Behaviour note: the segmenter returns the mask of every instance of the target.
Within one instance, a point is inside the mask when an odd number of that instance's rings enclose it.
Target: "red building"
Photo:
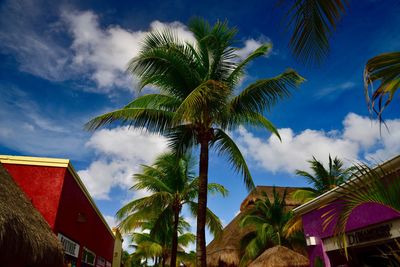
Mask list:
[[[21,188],[46,220],[63,245],[64,247],[66,261],[72,264],[67,266],[81,266],[110,267],[113,260],[114,236],[111,230],[90,196],[88,192],[71,164],[69,160],[63,159],[9,156],[0,156],[0,161]]]

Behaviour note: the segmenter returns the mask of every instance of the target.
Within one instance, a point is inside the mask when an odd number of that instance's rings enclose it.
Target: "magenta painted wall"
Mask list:
[[[327,266],[331,265],[327,261],[327,256],[324,250],[321,239],[333,236],[333,227],[335,222],[330,225],[327,229],[323,229],[324,214],[333,208],[340,209],[340,200],[338,200],[322,208],[317,209],[305,214],[302,216],[304,233],[306,237],[309,236],[313,236],[317,238],[318,242],[317,246],[309,246],[308,249],[310,261],[312,266],[316,256],[318,256],[325,260]],[[374,224],[381,223],[398,218],[400,218],[400,213],[385,206],[374,203],[366,203],[356,208],[350,216],[347,224],[346,231],[351,231],[366,227]]]

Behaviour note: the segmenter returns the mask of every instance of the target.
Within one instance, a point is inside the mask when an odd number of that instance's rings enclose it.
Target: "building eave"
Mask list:
[[[318,208],[331,202],[337,199],[340,195],[339,191],[343,189],[340,187],[336,187],[315,198],[294,209],[293,210],[294,214],[300,216]],[[379,165],[385,170],[389,171],[395,171],[400,170],[400,155],[397,156]]]
[[[99,209],[97,207],[94,201],[77,173],[71,163],[69,159],[57,158],[35,157],[24,156],[20,156],[0,155],[0,162],[3,164],[9,164],[28,165],[37,166],[66,168],[70,173],[73,177],[91,205],[113,238],[115,239],[115,236]]]

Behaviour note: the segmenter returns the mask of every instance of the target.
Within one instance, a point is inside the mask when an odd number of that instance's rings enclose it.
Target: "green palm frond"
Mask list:
[[[230,92],[229,88],[224,84],[218,81],[212,80],[207,80],[196,88],[182,101],[180,105],[175,112],[175,120],[179,122],[191,121],[207,123],[208,122],[203,120],[218,116],[221,110],[221,106],[223,106],[226,104],[226,100]]]
[[[318,64],[324,59],[325,59],[329,51],[329,38],[335,29],[337,24],[346,11],[347,0],[295,0],[287,15],[289,19],[288,28],[292,31],[292,35],[289,44],[296,58],[307,64]]]
[[[207,208],[206,213],[206,224],[212,235],[213,234],[217,238],[222,231],[222,229],[223,229],[221,221],[218,217],[218,216],[214,214],[211,210]],[[193,216],[197,216],[198,206],[199,205],[195,202],[192,201],[188,202],[190,210]]]
[[[243,176],[244,182],[248,190],[252,190],[254,187],[254,183],[252,179],[251,175],[246,162],[244,158],[239,149],[235,143],[223,130],[219,129],[215,129],[215,135],[214,139],[210,145],[220,154],[226,156],[229,162],[236,172],[240,172]]]
[[[129,108],[144,108],[169,111],[174,111],[180,104],[180,100],[176,98],[169,95],[161,94],[147,94],[142,96],[138,97],[129,103],[124,107],[124,109]]]
[[[195,242],[196,238],[196,236],[194,234],[190,233],[185,233],[178,236],[178,243],[182,246],[186,246],[190,244],[191,243]]]
[[[229,192],[223,185],[216,183],[209,183],[208,186],[208,193],[211,193],[209,194],[214,195],[218,193],[222,196],[225,197],[227,196]]]
[[[364,74],[365,94],[368,105],[371,112],[375,112],[381,122],[382,120],[382,113],[392,100],[394,95],[400,86],[400,52],[394,52],[390,53],[381,54],[370,59],[367,63],[364,70]],[[372,96],[371,97],[369,87],[373,88],[373,82],[380,82],[379,86],[372,92]]]
[[[240,62],[236,68],[234,69],[230,75],[227,80],[227,83],[231,85],[231,87],[235,86],[240,80],[241,77],[243,77],[245,67],[256,58],[266,55],[272,49],[272,45],[271,43],[267,43],[267,44],[262,45],[249,55],[244,60]]]
[[[317,197],[319,195],[311,188],[307,189],[299,189],[295,191],[291,194],[291,197],[292,199],[301,203],[305,203]]]
[[[273,78],[259,80],[251,84],[246,88],[237,96],[232,99],[229,109],[236,113],[247,112],[247,111],[261,113],[266,109],[269,110],[280,100],[290,96],[290,89],[295,89],[305,80],[293,70],[287,70],[286,72]]]
[[[197,134],[193,126],[194,125],[179,125],[167,131],[166,136],[168,141],[168,145],[170,149],[176,153],[178,155],[182,155],[186,153],[197,144]]]
[[[110,112],[97,117],[91,120],[84,125],[87,130],[95,130],[107,124],[110,124],[118,120],[122,124],[131,126],[140,129],[145,129],[148,131],[155,133],[164,133],[167,129],[171,127],[172,119],[174,114],[171,112],[160,110],[155,109],[139,108],[126,108]]]

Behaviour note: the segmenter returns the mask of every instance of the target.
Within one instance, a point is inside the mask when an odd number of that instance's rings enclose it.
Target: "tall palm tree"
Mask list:
[[[329,155],[328,169],[325,168],[323,164],[314,157],[312,160],[308,161],[310,163],[310,167],[313,173],[308,173],[310,172],[300,170],[296,170],[296,174],[304,177],[311,186],[311,188],[297,190],[292,194],[292,198],[302,202],[306,202],[318,196],[343,183],[349,178],[351,174],[354,169],[353,167],[345,168],[342,160],[336,157],[332,160],[331,156]]]
[[[247,165],[239,149],[226,131],[235,129],[240,125],[250,125],[264,128],[278,136],[278,132],[271,122],[262,115],[263,111],[271,109],[278,101],[290,95],[290,89],[296,88],[305,80],[293,70],[289,70],[273,78],[259,80],[249,85],[236,95],[236,88],[244,74],[246,66],[255,59],[266,55],[271,46],[267,44],[261,46],[242,61],[236,54],[237,49],[233,47],[237,30],[228,26],[227,22],[218,22],[212,26],[202,19],[193,19],[188,25],[196,40],[194,44],[181,41],[171,29],[160,32],[150,32],[144,40],[142,49],[138,56],[131,60],[128,70],[139,78],[140,88],[150,85],[160,89],[160,93],[150,94],[139,97],[121,109],[94,118],[86,125],[88,129],[96,129],[106,124],[118,121],[128,125],[168,136],[170,146],[176,153],[181,154],[194,147],[200,147],[199,170],[197,232],[196,252],[198,266],[206,267],[206,251],[205,228],[206,219],[209,148],[215,149],[219,154],[225,155],[236,171],[242,173],[247,189],[252,189],[254,185]]]
[[[249,262],[256,258],[268,248],[277,245],[293,246],[294,245],[304,244],[304,238],[302,232],[292,233],[289,237],[285,232],[286,226],[287,224],[293,216],[292,211],[288,211],[286,205],[286,200],[287,192],[285,190],[282,196],[273,187],[273,201],[271,201],[265,192],[262,197],[256,201],[254,206],[247,211],[240,223],[240,227],[251,227],[254,229],[244,236],[240,244],[244,247],[244,253],[241,259],[240,266],[247,266]]]
[[[329,38],[336,28],[337,24],[345,13],[347,8],[347,0],[295,0],[289,10],[288,15],[289,27],[292,33],[289,45],[291,48],[295,57],[307,64],[320,64],[327,55],[329,51]],[[394,95],[400,86],[400,51],[381,54],[369,59],[364,69],[364,75],[365,95],[370,112],[376,114],[380,122],[382,122],[382,113],[392,100]],[[370,91],[374,82],[381,82],[370,95]]]
[[[171,233],[172,240],[171,245],[171,261],[170,266],[175,267],[176,263],[178,244],[178,238],[180,218],[180,214],[184,205],[188,206],[195,216],[198,206],[195,200],[198,195],[199,179],[194,176],[194,160],[188,156],[178,156],[171,152],[160,155],[152,166],[142,165],[142,172],[134,175],[136,183],[132,188],[136,190],[147,190],[151,195],[135,200],[128,203],[117,212],[117,218],[122,221],[119,226],[123,232],[129,232],[134,228],[142,226],[148,222],[149,218],[154,218],[154,230],[163,229],[163,235]],[[213,234],[218,234],[222,229],[221,223],[217,216],[207,208],[206,222]],[[208,190],[213,193],[220,192],[224,197],[228,191],[221,185],[214,183],[209,183]],[[172,226],[171,231],[165,231]],[[170,238],[170,236],[166,236],[164,239]]]

